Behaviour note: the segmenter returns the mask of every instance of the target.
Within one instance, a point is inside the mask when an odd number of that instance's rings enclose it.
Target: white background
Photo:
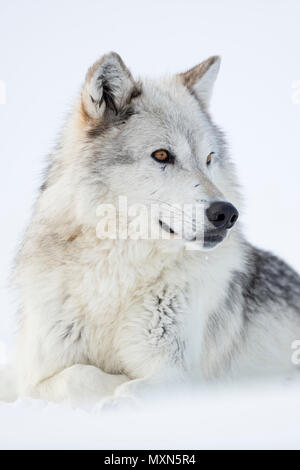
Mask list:
[[[250,0],[246,1],[222,0],[45,0],[0,0],[0,83],[6,85],[6,103],[0,105],[0,172],[1,214],[0,251],[0,339],[10,342],[16,308],[8,288],[8,277],[14,255],[27,223],[41,182],[46,156],[52,149],[66,114],[83,80],[87,69],[100,55],[111,50],[117,51],[135,75],[155,76],[183,71],[211,55],[222,55],[222,65],[212,104],[213,117],[226,133],[244,190],[246,206],[242,216],[248,238],[254,243],[279,254],[300,271],[299,229],[300,225],[300,186],[299,182],[300,162],[300,142],[299,135],[300,111],[300,2],[296,0]]]

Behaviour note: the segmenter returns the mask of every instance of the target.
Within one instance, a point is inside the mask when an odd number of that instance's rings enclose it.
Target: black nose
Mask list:
[[[239,214],[236,208],[232,204],[225,202],[221,201],[212,203],[210,207],[206,211],[207,216],[210,222],[217,228],[224,228],[229,229],[233,227],[236,222],[238,218]]]

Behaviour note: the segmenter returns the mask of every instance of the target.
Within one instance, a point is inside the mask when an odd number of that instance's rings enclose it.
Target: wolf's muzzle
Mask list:
[[[208,219],[216,229],[231,229],[237,221],[239,214],[236,208],[230,203],[222,201],[218,201],[211,204],[209,208],[205,211]]]

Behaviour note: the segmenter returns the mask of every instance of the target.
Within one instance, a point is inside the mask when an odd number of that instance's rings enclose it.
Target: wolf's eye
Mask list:
[[[207,157],[206,163],[208,167],[210,165],[212,161],[212,156],[213,156],[215,152],[211,152]]]
[[[159,149],[152,153],[151,156],[153,159],[159,162],[166,163],[174,163],[174,158],[167,150],[163,149]]]

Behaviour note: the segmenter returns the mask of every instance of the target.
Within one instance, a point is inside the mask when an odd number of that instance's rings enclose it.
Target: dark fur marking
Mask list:
[[[82,337],[83,327],[80,328],[78,333],[76,337],[75,338],[74,329],[75,325],[76,324],[72,323],[71,324],[67,326],[63,335],[62,338],[64,341],[69,338],[72,339],[73,342],[77,342],[81,340]],[[73,339],[72,337],[73,335]]]
[[[300,314],[300,277],[292,268],[283,261],[270,253],[259,250],[254,248],[252,262],[252,275],[247,284],[244,283],[243,295],[249,307],[253,302],[257,305],[261,305],[269,301],[285,303],[295,311]]]
[[[245,319],[250,320],[251,316],[269,304],[275,303],[283,306],[283,315],[285,312],[285,306],[300,314],[300,277],[293,269],[280,259],[270,253],[255,248],[251,248],[250,255],[248,259],[248,268],[246,272],[238,272],[234,273],[230,289],[230,297],[227,301],[229,306],[233,304],[237,296],[241,296],[237,300],[237,304],[241,304],[243,309]]]
[[[178,317],[179,311],[176,310],[180,308],[180,306],[176,304],[177,296],[170,297],[166,302],[165,297],[167,294],[167,288],[166,286],[161,295],[156,296],[156,304],[157,318],[156,323],[153,327],[148,329],[149,336],[153,338],[155,346],[157,346],[169,344],[170,352],[174,362],[181,362],[183,365],[183,355],[185,347],[184,339],[178,336],[179,330],[177,331],[176,325],[178,321]],[[168,343],[164,343],[163,339],[166,339]]]
[[[98,104],[99,108],[100,108],[104,100],[106,107],[106,109],[110,109],[111,110],[116,114],[119,112],[115,103],[113,90],[109,83],[109,81],[105,78],[105,74],[102,75],[97,78],[97,81],[101,81],[102,87],[102,96]]]
[[[40,187],[40,192],[42,192],[46,190],[48,186],[47,181],[44,181],[42,185]]]
[[[87,129],[87,135],[89,139],[93,139],[97,137],[102,134],[104,134],[102,133],[110,127],[106,124],[102,122],[100,122]]]
[[[47,165],[43,173],[43,178],[44,180],[41,186],[40,187],[40,192],[42,192],[46,190],[48,188],[49,184],[49,175],[53,167],[53,163],[51,160]],[[50,158],[49,156],[48,158]]]
[[[142,92],[142,89],[141,84],[137,84],[133,87],[131,95],[130,94],[128,102],[127,104],[131,103],[132,100],[136,98],[141,96]]]
[[[109,84],[108,80],[104,78],[104,73],[97,79],[102,80],[103,94],[101,99],[99,102],[99,108],[104,101],[106,107],[103,118],[97,122],[93,123],[92,126],[87,129],[87,137],[93,139],[103,134],[107,130],[112,127],[124,124],[128,121],[130,117],[137,113],[136,112],[131,104],[132,100],[140,96],[142,93],[141,84],[136,84],[133,88],[131,94],[130,94],[126,104],[118,110],[115,103],[113,90]]]
[[[232,316],[240,315],[241,322],[239,332],[235,331],[234,335],[231,339],[230,347],[224,352],[224,360],[225,368],[229,368],[233,358],[240,350],[247,328],[256,315],[262,312],[274,312],[274,304],[283,306],[281,312],[270,313],[274,318],[274,315],[280,316],[294,313],[300,315],[300,278],[298,274],[284,262],[270,253],[248,246],[249,251],[246,271],[240,272],[234,272],[228,287],[224,301],[216,311],[211,314],[207,324],[207,347],[212,348],[214,343],[218,343],[220,337],[231,331],[230,325]]]
[[[82,338],[83,326],[79,331],[79,332],[76,339],[77,342],[81,340]]]
[[[116,126],[124,124],[128,121],[128,119],[136,113],[131,106],[127,106],[114,115],[112,115],[111,111],[106,113],[104,120],[100,120],[92,125],[87,130],[87,135],[89,139],[94,139],[102,135],[109,129]],[[111,114],[108,118],[107,114]]]
[[[74,327],[74,323],[71,323],[71,324],[67,326],[64,333],[62,337],[63,340],[65,340],[72,335],[72,334]]]

